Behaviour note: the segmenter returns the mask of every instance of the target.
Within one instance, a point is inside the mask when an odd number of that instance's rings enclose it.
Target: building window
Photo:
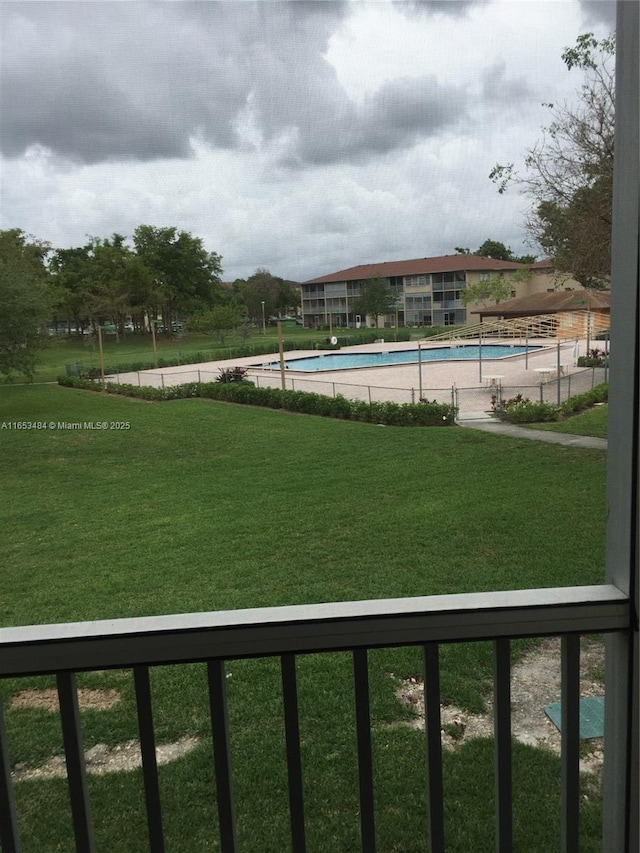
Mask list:
[[[432,280],[434,288],[439,285],[439,289],[443,289],[444,284],[462,283],[466,282],[466,274],[462,271],[454,271],[456,272],[436,273],[432,274]]]
[[[428,285],[428,275],[423,274],[419,275],[404,276],[404,280],[405,286],[410,287],[424,286]]]

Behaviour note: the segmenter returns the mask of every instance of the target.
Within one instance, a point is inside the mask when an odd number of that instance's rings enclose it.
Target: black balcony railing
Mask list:
[[[512,797],[510,681],[510,640],[523,637],[562,636],[562,850],[578,850],[579,768],[579,640],[580,634],[629,632],[630,600],[614,586],[596,586],[336,603],[5,629],[0,630],[0,677],[56,674],[73,826],[77,851],[93,851],[94,841],[75,679],[75,672],[113,668],[132,668],[134,677],[150,850],[164,851],[163,808],[158,779],[149,673],[150,666],[206,662],[221,850],[236,851],[235,813],[224,661],[238,658],[280,656],[292,850],[305,851],[305,820],[296,677],[296,656],[331,651],[351,651],[353,658],[359,786],[361,850],[375,851],[374,773],[372,760],[367,651],[374,648],[415,645],[423,647],[428,785],[429,840],[432,853],[446,850],[441,737],[439,648],[446,642],[494,641],[494,717],[496,764],[496,824],[497,850],[512,851]],[[0,727],[0,838],[4,853],[20,849],[6,734]]]

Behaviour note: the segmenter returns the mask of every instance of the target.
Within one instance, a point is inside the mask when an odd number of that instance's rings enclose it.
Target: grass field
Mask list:
[[[0,422],[128,422],[127,430],[0,430],[3,507],[1,623],[11,625],[324,601],[595,583],[603,581],[605,454],[455,429],[378,427],[192,400],[155,404],[50,386],[0,388]],[[351,852],[359,847],[352,674],[348,655],[333,654],[299,660],[301,729],[310,850]],[[288,821],[279,672],[274,660],[230,662],[229,690],[240,849],[257,853],[287,850]],[[396,723],[409,713],[395,700],[393,678],[421,672],[417,650],[372,651],[370,669],[379,850],[426,851],[424,736]],[[157,737],[161,744],[190,734],[201,739],[196,750],[160,770],[170,851],[218,850],[204,672],[200,666],[155,669],[153,684]],[[446,757],[445,792],[449,849],[461,853],[494,849],[492,803],[484,802],[494,783],[490,741],[473,741]],[[558,849],[560,766],[553,754],[515,745],[516,849],[544,853]],[[138,771],[90,778],[100,851],[146,850],[141,779]],[[71,829],[63,781],[18,783],[19,810],[27,851],[69,850]],[[483,709],[491,677],[491,653],[486,643],[442,648],[442,700],[473,710]],[[81,686],[118,689],[121,699],[111,710],[83,712],[85,746],[118,744],[137,737],[131,674],[107,672],[80,676]],[[59,718],[47,711],[6,709],[12,761],[35,767],[61,748]],[[597,850],[598,802],[583,800],[584,851]],[[3,686],[5,700],[34,681],[19,680]]]
[[[34,382],[55,381],[59,375],[64,375],[66,364],[81,363],[85,368],[100,367],[99,349],[94,338],[74,335],[49,337],[45,348],[39,352]],[[181,363],[190,363],[192,353],[203,352],[211,356],[210,360],[223,359],[231,347],[261,343],[265,340],[272,342],[274,351],[278,348],[277,331],[270,327],[265,337],[256,330],[244,341],[236,335],[228,335],[223,346],[214,336],[190,333],[186,338],[157,336],[157,357]],[[105,334],[103,348],[106,367],[126,366],[134,362],[146,360],[153,364],[154,352],[151,336],[128,334],[118,342],[113,334]],[[300,348],[304,348],[308,342],[319,337],[318,331],[299,328],[287,328],[284,339],[297,342]],[[25,381],[18,376],[11,378],[16,385]]]

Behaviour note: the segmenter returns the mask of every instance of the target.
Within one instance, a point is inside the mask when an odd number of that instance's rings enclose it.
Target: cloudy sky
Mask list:
[[[582,0],[446,0],[442,2],[261,0],[157,2],[45,0],[1,0],[0,228],[17,227],[58,247],[82,245],[88,236],[131,235],[136,225],[174,226],[202,238],[207,249],[222,254],[225,280],[249,276],[258,266],[289,279],[303,280],[361,263],[446,254],[459,245],[474,249],[489,237],[528,252],[523,224],[527,203],[514,192],[500,197],[487,177],[495,162],[519,162],[550,118],[543,103],[571,100],[580,84],[580,72],[566,70],[560,53],[586,30],[603,37],[614,30],[615,4]]]

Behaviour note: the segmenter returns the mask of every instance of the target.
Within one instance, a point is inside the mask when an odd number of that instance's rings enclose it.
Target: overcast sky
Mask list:
[[[175,226],[203,239],[205,247],[222,255],[225,281],[248,276],[259,266],[288,279],[304,280],[356,264],[453,253],[455,245],[476,248],[488,237],[505,242],[516,252],[529,251],[522,226],[527,202],[514,191],[500,197],[487,176],[495,162],[519,162],[549,119],[543,103],[571,100],[580,84],[580,71],[567,72],[560,55],[585,30],[604,36],[614,31],[615,3],[578,0],[481,0],[407,3],[394,0],[182,2],[1,1],[1,228],[19,228],[58,247],[82,245],[88,236],[131,235],[136,225]]]

